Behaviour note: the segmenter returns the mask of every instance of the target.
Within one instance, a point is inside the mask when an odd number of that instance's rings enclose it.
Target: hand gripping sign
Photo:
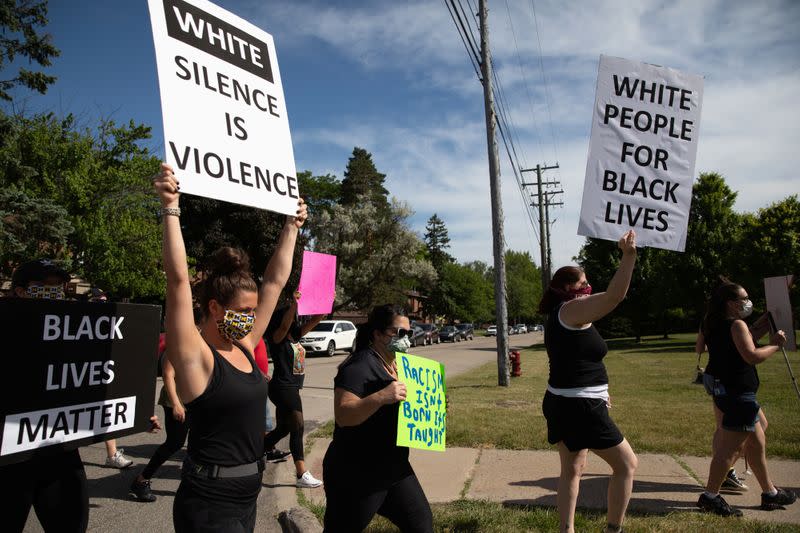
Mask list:
[[[158,69],[164,129],[166,159],[180,178],[183,192],[292,215],[296,212],[299,193],[284,95],[272,36],[233,14],[205,0],[148,0]]]
[[[679,251],[685,250],[703,91],[703,79],[699,76],[683,73],[673,69],[601,55],[599,67],[596,94],[578,234],[616,241],[627,229],[635,229],[639,245]]]
[[[396,352],[398,379],[407,386],[407,399],[400,403],[397,432],[397,446],[416,448],[426,450],[445,451],[446,433],[446,393],[444,365],[437,361],[413,355]]]
[[[0,465],[26,460],[35,450],[51,447],[75,447],[148,430],[154,406],[160,311],[159,306],[107,303],[86,303],[10,298],[0,300],[0,331],[6,343],[3,372],[0,376],[0,418],[3,422],[0,437]]]

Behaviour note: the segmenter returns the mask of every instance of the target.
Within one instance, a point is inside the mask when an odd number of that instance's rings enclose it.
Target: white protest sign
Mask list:
[[[638,245],[681,251],[685,248],[702,103],[703,79],[699,76],[683,73],[672,69],[601,55],[599,67],[596,94],[578,234],[616,241],[628,228],[636,231]]]
[[[793,351],[797,349],[792,309],[789,292],[790,287],[793,285],[794,276],[791,275],[764,278],[765,297],[767,310],[771,313],[777,329],[785,331],[787,341],[785,346],[786,350]]]
[[[288,214],[295,214],[299,192],[284,95],[272,36],[244,20],[205,0],[149,0],[149,4],[160,86],[166,158],[180,180],[182,192]]]

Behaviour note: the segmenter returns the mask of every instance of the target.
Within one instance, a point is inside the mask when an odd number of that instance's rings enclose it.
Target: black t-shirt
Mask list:
[[[402,479],[413,472],[408,460],[409,448],[396,446],[399,402],[381,407],[360,425],[347,427],[335,426],[333,438],[325,458],[324,469],[326,486],[361,486],[367,490],[384,488]],[[341,366],[334,380],[334,386],[345,390],[363,398],[381,390],[394,381],[385,369],[379,356],[369,348],[357,352]]]
[[[272,359],[273,365],[273,372],[270,384],[273,387],[303,387],[305,375],[305,349],[298,343],[294,343],[287,337],[282,341],[278,343],[272,342],[272,338],[268,336],[266,340],[269,353]]]
[[[608,350],[604,340],[592,324],[589,328],[578,330],[571,330],[564,327],[559,321],[558,314],[564,302],[555,307],[549,314],[544,333],[544,339],[549,361],[550,370],[548,384],[555,388],[575,388],[608,384],[608,376],[602,360],[606,355]]]
[[[756,368],[744,360],[738,351],[732,338],[731,329],[734,320],[729,319],[722,322],[715,328],[708,332],[704,332],[705,339],[709,354],[709,362],[706,368],[705,372],[721,381],[728,393],[733,394],[740,394],[746,392],[757,392],[760,383]]]
[[[195,399],[185,405],[190,423],[187,451],[192,460],[199,464],[229,466],[251,463],[262,457],[264,452],[263,440],[265,427],[266,403],[268,390],[267,381],[249,353],[239,346],[252,365],[251,372],[241,372],[210,346],[214,360],[214,367],[210,381],[205,391]]]

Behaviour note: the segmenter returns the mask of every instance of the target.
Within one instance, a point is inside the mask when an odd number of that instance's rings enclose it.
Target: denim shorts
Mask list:
[[[713,376],[704,373],[703,382],[706,392],[713,396],[715,406],[723,413],[722,424],[723,429],[740,432],[754,432],[759,419],[760,406],[757,401],[755,392],[747,392],[736,394],[729,394],[723,384]]]

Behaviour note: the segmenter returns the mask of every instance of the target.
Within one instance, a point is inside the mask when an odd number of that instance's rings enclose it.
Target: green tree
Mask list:
[[[341,195],[340,204],[349,206],[366,201],[375,205],[378,209],[377,215],[381,216],[383,211],[389,207],[388,192],[383,185],[387,175],[378,172],[372,160],[372,155],[363,148],[355,147],[347,165],[341,185]]]
[[[507,305],[509,320],[515,323],[526,321],[532,321],[537,314],[538,305],[542,295],[540,270],[536,266],[528,252],[519,252],[511,250],[505,252],[507,296]]]
[[[46,2],[32,2],[28,0],[0,0],[0,72],[10,65],[18,58],[27,58],[30,64],[34,62],[44,67],[51,65],[51,58],[59,56],[60,52],[51,42],[51,35],[38,33],[38,28],[48,24]],[[43,73],[29,70],[20,66],[16,73],[0,74],[0,99],[9,101],[13,98],[9,92],[16,86],[23,86],[43,94],[56,78]]]
[[[309,217],[309,223],[322,212],[329,212],[338,202],[341,196],[341,190],[342,184],[335,176],[328,174],[320,176],[313,176],[311,170],[298,173],[299,188],[302,196],[308,207]]]
[[[426,232],[424,236],[424,240],[427,248],[429,258],[435,269],[440,272],[445,263],[453,262],[453,258],[446,250],[450,248],[450,240],[445,223],[439,218],[437,214],[433,214],[428,220],[426,226]]]
[[[494,314],[493,297],[493,285],[484,278],[482,274],[467,265],[463,265],[453,262],[444,263],[441,278],[441,284],[445,295],[446,311],[445,316],[454,321],[479,323],[491,320]]]
[[[412,212],[406,204],[393,200],[383,216],[379,216],[379,208],[364,198],[353,205],[336,205],[329,211],[321,214],[315,238],[315,251],[337,255],[337,292],[335,309],[368,309],[375,305],[387,302],[404,304],[406,299],[405,292],[414,285],[421,286],[428,284],[437,277],[431,263],[419,257],[418,252],[424,245],[409,227],[407,221]]]

